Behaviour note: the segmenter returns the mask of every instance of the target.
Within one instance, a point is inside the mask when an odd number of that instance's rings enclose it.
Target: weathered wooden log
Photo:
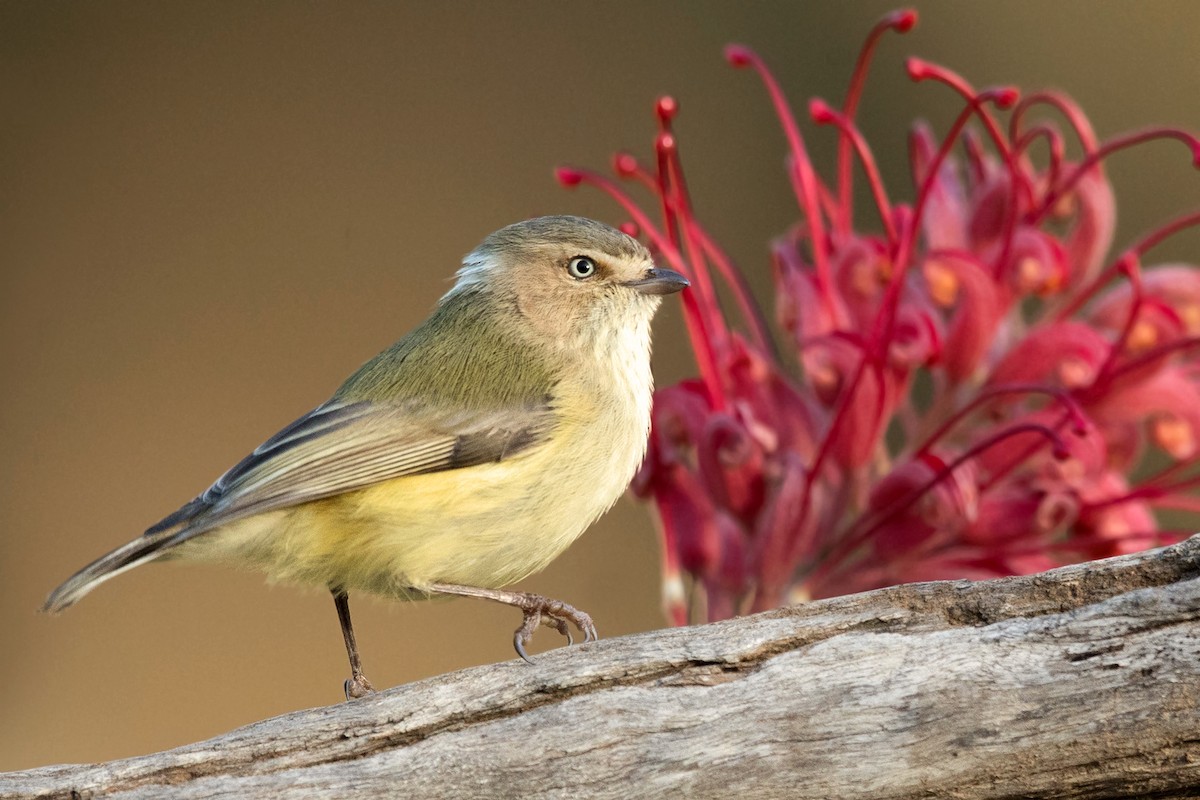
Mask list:
[[[1030,576],[985,582],[943,582],[901,586],[713,624],[613,639],[543,654],[532,667],[517,661],[470,669],[381,692],[367,699],[289,714],[176,750],[98,765],[63,765],[0,775],[0,797],[243,798],[323,797],[554,798],[712,797],[731,798],[1200,798],[1200,536],[1176,546]]]

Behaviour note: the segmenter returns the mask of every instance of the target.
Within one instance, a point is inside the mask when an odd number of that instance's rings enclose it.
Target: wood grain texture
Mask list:
[[[913,584],[707,625],[613,639],[543,654],[533,666],[514,661],[466,670],[385,691],[364,700],[289,714],[176,750],[98,765],[63,765],[0,775],[0,798],[423,797],[456,798],[662,797],[815,798],[1200,798],[1200,536],[1177,546],[1032,576],[994,581]]]

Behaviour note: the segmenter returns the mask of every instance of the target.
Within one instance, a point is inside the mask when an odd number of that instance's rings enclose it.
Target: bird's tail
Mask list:
[[[178,525],[170,529],[146,534],[114,550],[81,569],[53,591],[48,597],[41,610],[45,612],[56,613],[72,605],[103,582],[141,564],[159,557],[174,543],[172,539],[178,532]]]

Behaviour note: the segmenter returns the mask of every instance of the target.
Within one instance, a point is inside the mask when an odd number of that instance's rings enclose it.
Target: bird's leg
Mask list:
[[[532,663],[525,650],[539,624],[547,625],[568,638],[568,644],[573,643],[567,622],[573,623],[584,635],[584,641],[594,641],[598,638],[595,626],[589,615],[563,602],[535,594],[483,588],[452,584],[435,583],[421,588],[425,591],[436,593],[481,598],[513,606],[521,610],[524,616],[523,624],[514,632],[514,647],[518,655],[526,661]]]
[[[331,589],[337,611],[352,672],[351,678],[345,681],[344,689],[347,700],[363,697],[375,691],[372,685],[363,673],[354,633],[352,627],[348,603],[348,595],[343,589]]]

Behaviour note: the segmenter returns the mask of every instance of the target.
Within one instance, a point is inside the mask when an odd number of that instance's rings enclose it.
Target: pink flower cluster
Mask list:
[[[1200,510],[1200,499],[1188,493],[1200,480],[1200,269],[1182,263],[1143,268],[1143,257],[1164,238],[1200,222],[1200,211],[1167,222],[1108,261],[1116,204],[1101,163],[1111,152],[1163,136],[1183,141],[1200,167],[1200,139],[1176,129],[1151,129],[1101,142],[1071,99],[1047,90],[1022,97],[1011,87],[976,90],[956,73],[914,58],[905,64],[912,80],[941,83],[962,97],[963,109],[944,135],[918,123],[911,132],[909,154],[915,194],[911,204],[892,201],[854,120],[869,64],[884,33],[912,29],[916,13],[900,10],[883,18],[868,36],[840,110],[816,98],[807,108],[812,122],[835,129],[840,145],[832,182],[819,176],[779,85],[758,56],[744,47],[727,48],[727,60],[760,75],[791,147],[787,172],[802,219],[772,246],[778,340],[773,336],[741,273],[695,218],[672,125],[678,105],[662,97],[653,165],[618,153],[615,175],[649,189],[662,215],[659,225],[614,180],[588,170],[560,168],[564,185],[592,184],[616,198],[630,216],[627,231],[644,237],[662,260],[691,278],[694,288],[684,294],[685,319],[700,375],[656,393],[650,451],[633,490],[654,502],[662,534],[665,605],[674,623],[688,620],[684,574],[699,591],[710,620],[801,599],[855,592],[906,581],[1015,575],[1176,541],[1190,532],[1163,530],[1154,508]],[[852,181],[857,164],[868,182],[883,230],[866,233],[855,226]]]

